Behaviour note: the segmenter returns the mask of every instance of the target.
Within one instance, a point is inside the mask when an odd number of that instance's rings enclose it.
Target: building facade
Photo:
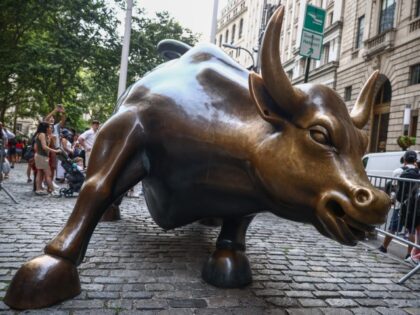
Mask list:
[[[416,139],[419,132],[418,117],[420,105],[420,0],[357,0],[353,1],[335,0],[283,0],[279,1],[259,0],[230,0],[224,9],[218,22],[217,45],[222,47],[224,43],[242,47],[252,53],[258,70],[258,51],[263,32],[268,19],[280,3],[285,6],[285,12],[281,36],[280,49],[283,66],[293,84],[303,83],[307,59],[299,55],[301,36],[306,5],[310,4],[326,9],[326,15],[321,60],[311,60],[309,76],[309,82],[325,84],[336,90],[343,98],[348,108],[352,108],[363,85],[374,70],[379,70],[380,74],[375,93],[375,103],[369,124],[366,128],[369,135],[369,152],[402,150],[396,140],[404,134]],[[245,67],[253,63],[249,54],[240,49],[224,48],[232,57]],[[412,149],[420,149],[420,141],[416,142]]]
[[[273,12],[279,6],[280,0],[229,0],[227,5],[222,10],[220,18],[219,16],[215,44],[224,49],[231,57],[244,66],[250,68],[253,66],[258,68],[258,52],[261,39],[266,23]],[[241,48],[236,49],[224,47],[224,43],[232,46]]]
[[[380,70],[380,77],[377,85],[375,102],[368,130],[370,137],[369,152],[401,150],[397,143],[397,138],[405,134],[416,138],[419,133],[418,116],[420,105],[420,0],[408,0],[404,1],[390,0],[378,0],[374,1],[360,0],[345,1],[344,12],[342,46],[337,78],[337,91],[345,99],[347,106],[351,108],[355,102],[363,84],[374,70]],[[412,148],[419,149],[418,143]]]

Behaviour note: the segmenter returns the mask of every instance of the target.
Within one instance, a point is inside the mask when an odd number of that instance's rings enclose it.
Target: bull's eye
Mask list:
[[[312,127],[310,130],[310,135],[313,140],[318,143],[324,145],[331,145],[331,143],[328,131],[323,127],[319,126],[315,126],[317,127]]]

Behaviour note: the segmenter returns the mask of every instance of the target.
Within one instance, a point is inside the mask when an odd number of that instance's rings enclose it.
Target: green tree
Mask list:
[[[83,128],[86,124],[82,118],[84,113],[104,121],[112,112],[117,97],[118,75],[121,51],[121,41],[116,31],[118,24],[114,7],[109,5],[112,0],[1,0],[0,5],[0,79],[0,122],[6,119],[10,123],[18,117],[32,117],[43,116],[54,108],[56,104],[61,103],[65,105],[71,125],[77,128]],[[133,19],[128,78],[129,85],[162,62],[156,51],[156,45],[161,39],[170,38],[181,40],[192,44],[197,40],[190,30],[185,29],[165,12],[157,14],[155,19],[146,17],[142,10],[138,10]],[[14,117],[6,117],[7,109],[15,107]],[[115,3],[122,3],[122,0],[115,0]]]

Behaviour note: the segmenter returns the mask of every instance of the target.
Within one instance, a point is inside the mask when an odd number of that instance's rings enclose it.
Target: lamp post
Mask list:
[[[133,0],[127,0],[127,5],[125,23],[125,27],[121,59],[120,74],[119,78],[118,93],[118,99],[122,95],[126,88],[127,74],[128,60],[131,31],[131,24],[132,14]]]
[[[227,48],[234,49],[238,51],[239,50],[243,50],[249,54],[251,58],[252,62],[252,65],[246,68],[249,70],[251,70],[256,71],[255,64],[254,56],[253,56],[252,52],[245,48],[240,46],[237,46],[226,43],[225,42],[222,46]]]

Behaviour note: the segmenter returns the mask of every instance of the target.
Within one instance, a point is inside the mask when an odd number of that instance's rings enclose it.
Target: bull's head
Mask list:
[[[365,231],[372,229],[372,224],[378,224],[383,222],[390,206],[390,201],[387,195],[370,184],[363,167],[361,160],[367,145],[367,135],[361,130],[367,122],[370,114],[378,72],[373,73],[363,88],[350,115],[344,103],[335,91],[323,85],[307,84],[292,86],[281,65],[279,49],[280,34],[283,16],[283,6],[275,12],[268,24],[261,49],[261,76],[251,72],[249,79],[250,91],[262,117],[269,122],[269,136],[260,140],[255,159],[259,177],[271,198],[280,205],[278,214],[294,218],[300,217],[312,221],[321,233],[347,245],[353,245],[363,236]],[[294,217],[292,208],[299,209],[299,215]]]

